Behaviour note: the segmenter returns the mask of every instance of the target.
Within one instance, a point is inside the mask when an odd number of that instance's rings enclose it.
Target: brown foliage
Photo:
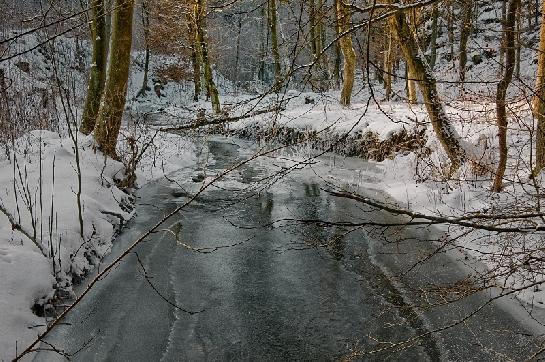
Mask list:
[[[170,82],[170,81],[179,83],[183,81],[191,81],[193,78],[193,70],[189,65],[181,63],[183,64],[174,64],[166,65],[158,69],[157,69],[155,73],[160,81],[164,84]]]

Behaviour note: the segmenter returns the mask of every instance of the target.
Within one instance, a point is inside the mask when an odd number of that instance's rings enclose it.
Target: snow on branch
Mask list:
[[[350,199],[390,213],[396,215],[404,215],[410,217],[411,221],[407,222],[406,225],[416,224],[420,225],[425,224],[433,225],[434,224],[447,224],[476,229],[500,233],[531,233],[541,231],[545,231],[545,225],[536,224],[532,219],[545,216],[545,213],[532,213],[516,215],[509,215],[473,214],[457,217],[439,216],[424,214],[390,206],[384,204],[363,196],[354,193],[330,191],[326,191],[332,196]],[[504,223],[511,222],[519,223],[523,222],[527,225],[519,225],[499,227],[495,225],[478,223],[477,220],[500,221]],[[416,222],[413,220],[425,220],[425,222]],[[380,225],[384,227],[389,225]]]
[[[44,250],[43,246],[39,244],[35,238],[28,232],[17,222],[16,222],[14,217],[9,213],[2,203],[0,203],[0,212],[4,214],[6,216],[12,227],[12,230],[16,230],[18,231],[25,236],[30,240],[39,248],[42,253],[42,254],[46,255],[46,251]]]

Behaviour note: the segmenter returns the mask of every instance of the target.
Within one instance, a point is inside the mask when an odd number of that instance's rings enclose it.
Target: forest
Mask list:
[[[545,216],[545,170],[545,0],[0,0],[0,355],[0,361],[88,361],[313,360],[534,361],[545,356]]]

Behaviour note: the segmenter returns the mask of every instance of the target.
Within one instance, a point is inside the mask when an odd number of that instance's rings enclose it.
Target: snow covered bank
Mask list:
[[[124,177],[124,164],[106,158],[93,148],[93,138],[79,135],[78,145],[81,174],[81,189],[78,180],[75,147],[73,140],[48,131],[33,131],[16,140],[14,150],[0,156],[0,225],[0,323],[0,360],[11,360],[15,355],[16,345],[20,351],[42,331],[47,321],[32,312],[33,305],[36,313],[48,315],[55,312],[51,303],[72,296],[72,285],[80,281],[100,263],[101,258],[109,253],[116,233],[133,214],[134,197],[115,186],[116,182]],[[155,139],[155,146],[147,151],[137,171],[139,185],[194,163],[196,158],[191,143],[177,136],[160,134]],[[82,224],[77,199],[80,192]]]
[[[504,191],[500,193],[490,191],[496,165],[497,145],[494,104],[490,102],[477,103],[468,101],[448,104],[446,110],[457,131],[480,163],[467,162],[453,178],[448,175],[448,159],[436,138],[422,105],[388,104],[378,105],[358,103],[347,109],[337,105],[335,94],[322,95],[307,93],[292,98],[282,111],[251,117],[224,127],[227,133],[262,142],[275,142],[293,144],[308,139],[297,147],[303,155],[309,155],[309,149],[322,151],[331,150],[343,156],[355,156],[370,160],[381,172],[372,174],[371,181],[360,172],[355,172],[349,178],[329,175],[336,184],[384,190],[400,207],[432,216],[455,217],[474,215],[500,215],[504,217],[539,211],[539,196],[544,185],[543,179],[530,179],[532,160],[531,145],[534,122],[527,103],[511,103],[511,120],[508,139],[509,157]],[[531,285],[544,279],[540,271],[544,268],[543,239],[542,233],[501,233],[463,228],[458,226],[446,225],[440,227],[448,243],[445,247],[471,254],[489,268],[475,276],[475,280],[493,282],[506,291]],[[545,293],[538,285],[516,294],[520,299],[537,306],[545,305]],[[409,141],[410,147],[403,147],[407,140],[398,136],[412,129],[414,137]],[[366,142],[366,135],[373,135],[374,143]],[[540,218],[535,218],[536,225],[541,225]],[[249,103],[243,107],[250,108],[256,106]],[[497,225],[507,225],[498,220]]]
[[[2,331],[0,338],[0,348],[2,359],[12,359],[15,355],[16,341],[19,349],[34,339],[45,323],[44,319],[33,314],[31,309],[40,297],[46,297],[43,313],[49,314],[54,311],[49,303],[57,299],[70,296],[72,281],[78,281],[97,265],[101,257],[108,253],[116,228],[132,216],[132,198],[115,186],[115,179],[122,176],[123,165],[117,161],[107,160],[98,152],[94,152],[91,138],[82,139],[80,144],[81,188],[81,213],[83,220],[83,238],[81,234],[77,196],[79,191],[74,142],[70,139],[62,139],[55,133],[44,131],[32,131],[16,141],[14,150],[8,155],[3,155],[0,164],[1,206],[6,211],[0,214],[0,248],[2,255],[0,262],[1,281],[0,308]],[[31,239],[18,231],[19,226]]]

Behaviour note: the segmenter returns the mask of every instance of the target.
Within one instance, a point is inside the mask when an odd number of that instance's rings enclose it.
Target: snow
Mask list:
[[[114,181],[123,178],[124,165],[120,162],[105,158],[101,153],[95,150],[92,136],[79,135],[79,151],[82,174],[82,191],[81,195],[84,227],[83,240],[79,234],[78,209],[76,199],[78,184],[74,143],[71,138],[62,138],[56,133],[45,131],[32,131],[15,141],[15,152],[0,158],[0,201],[2,205],[27,233],[33,234],[33,219],[36,224],[37,241],[47,255],[54,254],[53,258],[47,257],[26,236],[13,229],[5,214],[0,214],[0,299],[0,359],[9,360],[15,356],[16,342],[19,348],[28,345],[44,327],[45,321],[32,313],[31,307],[39,299],[45,297],[54,298],[54,287],[61,289],[63,293],[72,294],[72,280],[77,281],[84,277],[98,265],[99,260],[109,253],[118,225],[132,217],[132,197],[117,187]],[[167,173],[189,167],[196,159],[191,142],[177,136],[160,134],[155,140],[155,149],[146,152],[138,172],[138,180],[141,185],[163,176]],[[21,195],[26,192],[33,205],[27,208]],[[15,182],[18,198],[13,190],[13,177],[14,160],[16,160]],[[164,160],[161,164],[154,164],[154,160]]]
[[[69,68],[74,63],[74,40],[62,37],[52,45],[54,51],[33,52],[4,63],[7,78],[15,83],[10,89],[14,102],[25,105],[29,119],[51,125],[56,132],[35,130],[36,121],[30,129],[22,129],[12,151],[0,154],[0,203],[28,234],[35,233],[42,251],[20,232],[13,229],[6,216],[0,214],[0,361],[15,357],[15,349],[29,344],[44,327],[44,319],[32,313],[31,307],[38,299],[54,297],[54,285],[67,294],[72,293],[72,279],[78,281],[96,267],[100,259],[109,253],[119,225],[133,215],[131,196],[116,186],[116,180],[123,178],[128,156],[127,136],[137,139],[141,146],[151,142],[136,171],[139,187],[165,176],[191,177],[198,163],[204,168],[214,162],[198,144],[188,137],[156,132],[155,125],[177,125],[194,122],[196,110],[203,109],[211,115],[211,105],[203,100],[193,102],[191,82],[166,82],[159,98],[152,89],[144,97],[135,98],[142,85],[143,52],[135,52],[128,94],[127,113],[119,146],[121,162],[106,159],[95,147],[91,136],[78,135],[82,184],[83,240],[80,235],[76,196],[78,189],[74,142],[67,136],[65,124],[36,116],[43,115],[40,105],[51,92],[52,75],[50,53],[60,54],[60,75],[75,84],[75,102],[81,105],[86,83],[85,74]],[[349,159],[329,154],[329,163],[320,176],[342,188],[357,191],[363,188],[382,190],[401,207],[431,215],[458,216],[476,212],[511,210],[515,213],[535,203],[533,183],[528,177],[530,173],[531,133],[534,123],[527,100],[513,97],[531,83],[535,75],[535,52],[529,47],[522,50],[521,75],[510,88],[509,161],[506,178],[518,182],[507,182],[506,191],[500,195],[490,192],[490,171],[496,167],[495,82],[498,77],[498,23],[489,21],[498,17],[498,6],[478,14],[478,36],[472,36],[468,46],[468,79],[476,82],[467,84],[463,95],[457,84],[457,64],[445,59],[448,52],[446,30],[438,39],[438,62],[434,72],[438,78],[438,91],[456,131],[465,142],[465,147],[490,169],[481,174],[474,171],[468,162],[450,181],[446,177],[448,160],[433,132],[423,104],[409,105],[404,101],[404,82],[400,78],[394,85],[392,101],[385,102],[382,88],[376,84],[372,95],[358,73],[352,105],[344,108],[338,104],[339,92],[315,93],[299,89],[265,96],[240,95],[229,81],[217,74],[223,109],[232,117],[279,104],[283,104],[284,110],[248,118],[228,125],[229,132],[255,127],[264,133],[280,128],[319,133],[324,141],[334,142],[341,135],[373,134],[382,142],[402,130],[425,128],[427,153],[414,150],[385,159],[351,164]],[[477,231],[461,237],[462,230],[440,225],[439,230],[456,241],[455,247],[470,255],[498,274],[510,268],[506,260],[496,257],[502,246],[512,252],[534,249],[536,258],[542,256],[542,235],[535,233],[511,241],[492,233]],[[513,288],[544,279],[539,270],[519,270],[495,281],[497,285]],[[161,67],[180,65],[178,58],[153,55],[150,67],[150,88]],[[280,153],[277,161],[287,165],[314,153],[310,145],[301,145],[288,154]],[[545,290],[534,288],[517,294],[518,298],[539,307],[545,306]],[[216,185],[237,191],[243,186],[233,173]],[[13,44],[20,51],[37,45],[37,37],[31,36]],[[26,73],[16,65],[21,61],[29,63],[30,72]],[[473,54],[484,58],[480,64],[472,64]],[[528,43],[535,39],[535,34],[523,34]],[[543,178],[536,183],[543,188]]]

